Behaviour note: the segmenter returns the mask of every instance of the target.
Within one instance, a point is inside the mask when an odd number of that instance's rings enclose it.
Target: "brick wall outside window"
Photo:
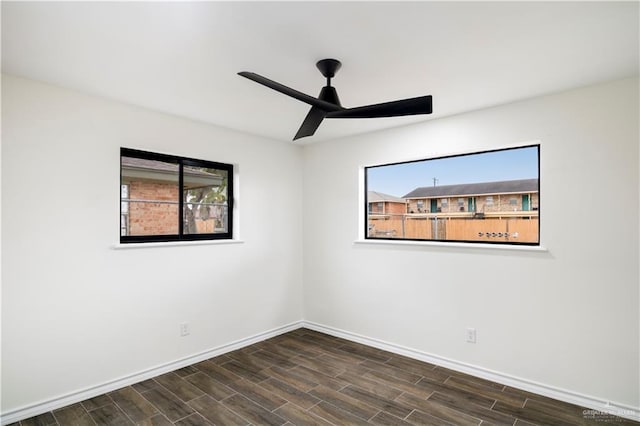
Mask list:
[[[178,233],[178,188],[177,184],[171,184],[142,181],[130,181],[129,196],[131,200],[147,200],[170,201],[174,204],[144,203],[129,202],[129,235],[172,235]]]

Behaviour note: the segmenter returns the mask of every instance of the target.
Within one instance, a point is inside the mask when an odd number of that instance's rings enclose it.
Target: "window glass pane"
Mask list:
[[[179,168],[178,164],[161,161],[121,156],[121,235],[136,236],[165,235],[177,235],[179,231],[179,206]]]
[[[366,238],[394,238],[403,239],[538,245],[540,204],[539,185],[539,145],[528,146],[400,163],[378,165],[365,168],[367,197],[375,196],[384,200],[387,214],[383,217],[367,214]]]
[[[228,233],[228,171],[209,168],[184,166],[184,234],[197,234]]]

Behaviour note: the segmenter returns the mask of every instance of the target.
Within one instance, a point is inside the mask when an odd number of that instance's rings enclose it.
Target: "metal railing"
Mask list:
[[[190,216],[196,223],[197,231],[191,231],[198,233],[205,233],[226,232],[228,220],[228,205],[224,202],[205,202],[185,201],[183,206],[194,214]],[[121,217],[120,221],[121,235],[131,235],[131,218],[145,213],[138,213],[131,205],[177,206],[169,211],[163,210],[167,214],[177,214],[177,207],[180,201],[168,200],[140,199],[121,198]],[[186,233],[189,226],[189,221],[185,212],[184,223]],[[173,234],[176,228],[172,225],[171,230],[167,230],[167,234]],[[158,232],[162,235],[162,230]],[[201,210],[205,207],[206,211]],[[148,211],[149,207],[144,210]]]

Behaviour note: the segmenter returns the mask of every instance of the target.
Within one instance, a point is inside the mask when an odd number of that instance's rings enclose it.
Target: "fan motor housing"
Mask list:
[[[319,94],[318,98],[322,100],[336,105],[341,106],[341,105],[337,92],[335,88],[331,86],[324,86],[321,90],[320,94]]]

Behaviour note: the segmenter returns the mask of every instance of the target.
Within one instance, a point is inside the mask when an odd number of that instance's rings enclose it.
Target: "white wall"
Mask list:
[[[135,373],[297,321],[302,320],[302,223],[301,208],[302,184],[301,149],[289,144],[267,140],[88,96],[4,75],[2,83],[2,223],[3,235],[2,274],[2,413]],[[111,248],[118,240],[119,150],[121,146],[238,164],[240,169],[239,211],[242,245],[208,245],[116,250]],[[192,335],[179,338],[179,322],[189,321]]]
[[[2,99],[2,413],[131,374],[302,319],[563,389],[639,407],[639,218],[638,80],[625,80],[402,128],[299,148],[12,77],[3,76]],[[461,248],[353,245],[358,233],[358,170],[363,165],[493,148],[541,139],[542,241],[548,253]],[[118,238],[119,149],[123,146],[240,164],[239,206],[242,244],[112,250]],[[478,328],[478,344],[464,343],[464,328]],[[193,333],[187,338],[178,337],[178,323],[189,320]]]
[[[557,388],[636,407],[640,406],[639,379],[638,168],[638,80],[633,78],[397,129],[307,146],[304,152],[304,250],[305,320]],[[360,166],[504,147],[537,140],[541,141],[541,239],[548,253],[469,248],[413,247],[353,245],[358,236],[358,175]],[[466,326],[478,329],[478,342],[474,345],[464,341]]]

